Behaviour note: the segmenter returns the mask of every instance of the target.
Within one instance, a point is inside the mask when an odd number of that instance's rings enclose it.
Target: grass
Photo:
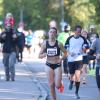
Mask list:
[[[89,69],[88,75],[95,76],[95,69],[91,69],[90,71]]]

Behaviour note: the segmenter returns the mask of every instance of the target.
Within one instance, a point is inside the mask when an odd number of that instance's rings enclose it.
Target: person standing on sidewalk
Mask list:
[[[12,25],[10,22],[6,24],[5,29],[0,35],[0,41],[3,45],[3,52],[2,50],[3,54],[3,62],[5,69],[6,82],[7,81],[9,81],[11,77],[12,82],[13,81],[15,81],[15,65],[14,67],[16,60],[16,46],[17,36],[13,29]]]
[[[12,13],[9,12],[8,14],[7,12],[4,22],[6,28],[6,24],[7,26],[10,22],[12,29],[14,26],[15,21],[13,16]]]
[[[75,28],[75,34],[69,37],[66,42],[65,44],[65,48],[67,49],[69,54],[68,55],[68,64],[70,76],[70,82],[69,89],[72,90],[73,84],[74,80],[75,81],[76,91],[75,90],[75,95],[77,99],[80,99],[80,97],[78,93],[80,85],[80,78],[82,67],[83,53],[86,49],[86,48],[88,45],[88,44],[85,38],[81,36],[81,32],[82,28],[80,25],[76,25]]]
[[[20,26],[16,31],[18,37],[17,40],[17,58],[18,62],[22,62],[23,60],[23,52],[25,45],[25,36],[23,32],[23,30]]]
[[[46,68],[47,76],[49,81],[50,91],[51,89],[52,100],[56,100],[56,96],[55,87],[57,88],[59,92],[63,92],[64,88],[63,84],[62,83],[62,72],[61,63],[62,61],[67,55],[66,49],[63,47],[63,45],[56,40],[57,30],[55,27],[51,27],[48,33],[49,39],[46,41],[45,41],[41,47],[40,53],[39,54],[39,58],[41,58],[41,59],[45,57],[47,57],[46,62],[47,67]],[[60,58],[60,52],[61,50],[64,54],[62,58]]]

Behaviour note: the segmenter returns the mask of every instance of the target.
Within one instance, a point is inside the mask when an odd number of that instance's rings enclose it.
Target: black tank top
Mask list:
[[[58,41],[56,39],[56,43],[52,46],[50,46],[48,41],[46,41],[46,50],[47,56],[52,57],[61,55],[60,54],[60,47],[58,45]]]

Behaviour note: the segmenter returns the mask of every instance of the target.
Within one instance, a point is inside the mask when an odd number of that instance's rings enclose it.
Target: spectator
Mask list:
[[[3,62],[5,69],[6,82],[7,81],[9,81],[11,77],[12,82],[13,81],[15,81],[15,69],[16,55],[16,46],[17,36],[13,29],[12,30],[12,26],[11,23],[7,23],[7,24],[4,31],[1,33],[0,37],[0,41],[3,45],[3,52],[2,50],[3,54]]]
[[[18,35],[17,44],[17,56],[18,62],[22,62],[23,60],[23,52],[25,44],[25,36],[21,28],[18,28],[17,31],[17,37]]]
[[[14,26],[15,21],[13,16],[12,13],[7,13],[5,18],[4,25],[5,23],[5,28],[7,24],[11,24],[12,29]]]

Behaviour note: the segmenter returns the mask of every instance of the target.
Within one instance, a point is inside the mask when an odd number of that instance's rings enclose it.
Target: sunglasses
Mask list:
[[[51,33],[56,33],[56,31],[48,31]]]

